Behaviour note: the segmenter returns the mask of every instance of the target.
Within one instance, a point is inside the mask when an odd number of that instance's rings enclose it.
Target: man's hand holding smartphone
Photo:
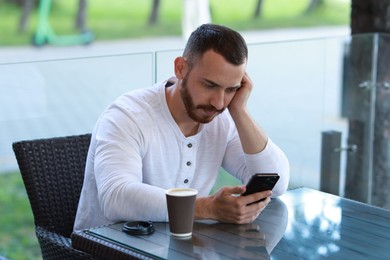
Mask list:
[[[258,173],[253,175],[249,181],[246,186],[246,191],[240,196],[245,196],[251,194],[259,192],[267,191],[268,190],[272,190],[276,184],[280,176],[276,173]],[[248,205],[259,202],[263,200],[265,200],[265,198],[262,199],[248,204]]]

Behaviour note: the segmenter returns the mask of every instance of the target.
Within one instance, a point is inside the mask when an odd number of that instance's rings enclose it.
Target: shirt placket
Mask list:
[[[182,162],[180,178],[178,180],[178,186],[181,187],[190,187],[194,177],[196,161],[196,144],[193,140],[187,139],[189,140],[184,141],[182,145],[183,145],[183,150],[181,164]]]

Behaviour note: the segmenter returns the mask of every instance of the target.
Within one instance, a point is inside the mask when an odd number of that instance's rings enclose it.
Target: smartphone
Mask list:
[[[249,181],[246,186],[246,191],[241,195],[243,196],[258,192],[269,190],[272,190],[276,184],[279,179],[280,176],[276,173],[258,173],[253,175]]]

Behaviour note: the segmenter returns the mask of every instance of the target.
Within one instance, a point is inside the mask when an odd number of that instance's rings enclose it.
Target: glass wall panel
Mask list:
[[[248,106],[256,120],[266,131],[272,140],[278,144],[285,152],[289,158],[291,170],[291,185],[296,186],[305,186],[315,188],[319,188],[321,158],[321,132],[330,129],[346,132],[346,123],[340,116],[341,88],[344,45],[345,39],[338,38],[323,39],[252,45],[250,47],[250,56],[248,66],[248,72],[254,83],[255,87]]]
[[[142,54],[126,55],[36,62],[5,64],[0,65],[0,120],[1,124],[0,133],[0,172],[17,169],[15,158],[12,149],[12,142],[20,140],[79,134],[91,132],[99,116],[108,105],[121,94],[129,90],[153,85],[153,53],[144,53]]]
[[[390,209],[390,35],[386,34],[378,34],[378,50],[377,71],[375,101],[373,105],[375,108],[374,132],[373,151],[372,189],[371,190],[372,194],[369,198],[372,204]]]
[[[174,59],[177,57],[182,55],[183,50],[171,50],[167,51],[162,51],[156,52],[155,57],[155,78],[156,82],[159,82],[167,79],[170,77],[174,76]]]
[[[388,188],[390,184],[390,147],[389,143],[390,133],[390,79],[389,75],[390,61],[390,36],[386,34],[364,34],[353,36],[347,49],[345,63],[345,83],[343,87],[343,115],[348,119],[348,147],[355,146],[357,151],[348,153],[347,160],[346,174],[345,197],[382,207],[390,208],[390,193]]]
[[[255,85],[248,106],[254,118],[266,131],[272,140],[284,150],[291,163],[291,186],[304,186],[323,190],[323,183],[334,186],[337,194],[367,203],[390,208],[389,186],[390,182],[390,71],[390,36],[385,34],[368,34],[349,37],[320,38],[309,40],[249,44],[248,73]],[[122,93],[132,89],[147,87],[174,75],[173,60],[182,54],[182,49],[152,53],[24,63],[4,64],[0,66],[0,123],[0,171],[17,169],[11,146],[13,141],[36,138],[91,132],[97,119],[106,106]],[[324,133],[337,133],[340,137],[330,148],[324,137]],[[217,183],[222,186],[227,179],[223,171]]]

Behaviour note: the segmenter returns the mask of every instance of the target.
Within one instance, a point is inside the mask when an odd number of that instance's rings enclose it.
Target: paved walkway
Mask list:
[[[156,51],[163,50],[181,49],[184,48],[185,41],[181,36],[175,37],[165,37],[141,39],[120,40],[110,41],[96,41],[89,45],[85,46],[50,46],[36,47],[32,46],[22,47],[0,47],[0,64],[5,63],[45,60],[86,57],[108,55],[113,55]],[[292,29],[260,30],[256,31],[247,31],[241,32],[248,44],[272,42],[297,40],[350,35],[350,30],[349,26],[337,26],[335,27],[320,27]]]

